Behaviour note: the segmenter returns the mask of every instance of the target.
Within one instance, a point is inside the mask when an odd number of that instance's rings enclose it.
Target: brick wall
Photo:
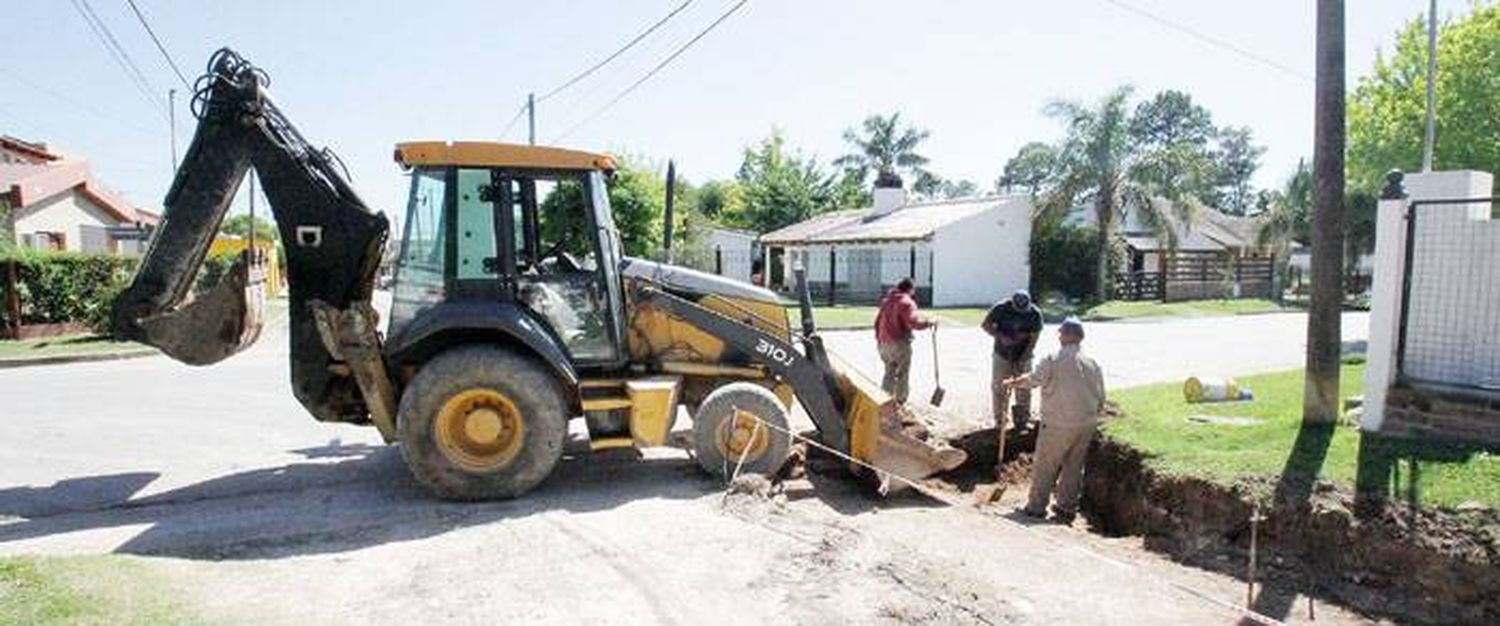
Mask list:
[[[1392,387],[1387,394],[1381,433],[1398,436],[1428,439],[1447,439],[1500,445],[1500,397],[1486,398],[1461,396],[1401,387]]]

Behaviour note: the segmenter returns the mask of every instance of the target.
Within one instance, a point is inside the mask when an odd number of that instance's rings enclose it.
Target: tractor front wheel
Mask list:
[[[712,474],[729,477],[739,465],[741,472],[770,474],[780,469],[791,451],[786,408],[774,393],[760,386],[742,381],[723,386],[708,395],[693,415],[694,455],[702,467]]]

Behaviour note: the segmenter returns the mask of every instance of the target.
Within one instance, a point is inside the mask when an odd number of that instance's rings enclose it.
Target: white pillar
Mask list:
[[[1372,272],[1372,295],[1367,345],[1361,429],[1371,432],[1379,432],[1383,420],[1387,390],[1394,381],[1396,372],[1395,362],[1399,331],[1406,238],[1406,213],[1409,201],[1401,185],[1401,173],[1394,173],[1389,177],[1387,189],[1377,207],[1374,265]]]
[[[1366,431],[1379,431],[1383,422],[1387,389],[1395,382],[1397,374],[1396,362],[1401,325],[1402,293],[1407,240],[1407,206],[1425,200],[1485,198],[1491,195],[1494,177],[1485,171],[1445,171],[1426,173],[1388,176],[1387,190],[1379,204],[1376,222],[1376,240],[1372,287],[1372,294],[1361,428]],[[1488,220],[1489,202],[1477,202],[1472,204],[1418,207],[1425,219],[1437,219],[1440,213],[1461,213],[1469,219]]]

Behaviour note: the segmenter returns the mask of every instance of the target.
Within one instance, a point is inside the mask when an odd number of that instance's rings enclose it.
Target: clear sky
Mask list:
[[[1312,147],[1314,4],[1311,0],[802,1],[750,0],[741,10],[632,94],[568,137],[564,145],[674,159],[690,181],[733,176],[744,147],[781,127],[791,143],[826,162],[843,152],[841,131],[871,113],[897,110],[932,134],[923,149],[938,174],[990,187],[1010,155],[1027,141],[1056,139],[1060,128],[1040,111],[1053,98],[1091,100],[1126,82],[1145,95],[1165,87],[1184,90],[1213,112],[1217,124],[1248,125],[1267,150],[1256,183],[1277,185]],[[191,81],[216,48],[229,45],[269,72],[278,102],[313,143],[332,147],[348,164],[355,185],[372,207],[399,215],[407,182],[391,160],[392,144],[407,139],[495,139],[530,91],[545,92],[610,53],[683,0],[504,2],[134,0]],[[149,104],[94,36],[71,0],[4,0],[7,52],[0,56],[0,133],[46,142],[90,160],[100,179],[145,208],[157,208],[171,180],[165,108]],[[699,0],[611,66],[539,106],[538,141],[546,144],[591,114],[736,1]],[[1347,61],[1350,89],[1404,22],[1425,12],[1424,0],[1350,0],[1347,4]],[[123,0],[86,0],[160,94],[179,84]],[[178,93],[178,146],[185,150],[192,130],[184,94]],[[1122,7],[1123,2],[1228,45],[1215,45]],[[1444,13],[1463,12],[1468,2],[1443,0]],[[507,138],[525,141],[524,121]]]

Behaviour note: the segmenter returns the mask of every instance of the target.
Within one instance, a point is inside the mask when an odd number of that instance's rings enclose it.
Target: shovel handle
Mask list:
[[[931,340],[933,350],[934,362],[934,379],[937,387],[941,387],[940,381],[939,358],[939,352],[937,342],[937,326],[931,326],[932,335]]]

